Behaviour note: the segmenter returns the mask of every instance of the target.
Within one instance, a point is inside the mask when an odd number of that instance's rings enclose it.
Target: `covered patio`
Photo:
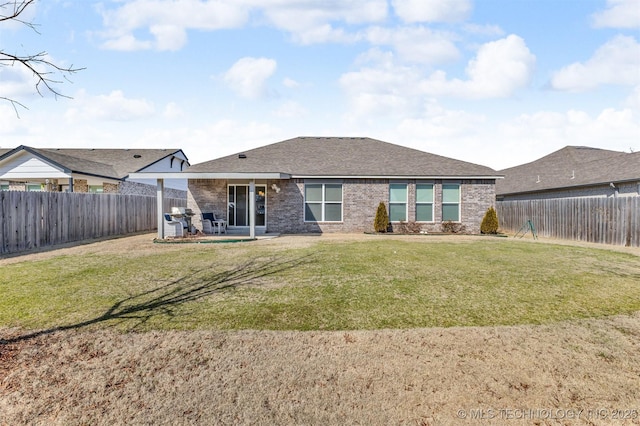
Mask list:
[[[279,235],[267,231],[266,220],[267,186],[279,189],[272,181],[290,180],[291,176],[284,173],[218,173],[185,171],[178,173],[166,173],[150,172],[132,173],[130,177],[138,179],[156,179],[156,188],[158,228],[157,238],[163,240],[167,238],[167,232],[164,225],[167,208],[164,202],[165,196],[164,179],[188,179],[188,185],[187,208],[191,209],[194,214],[192,221],[194,227],[199,231],[203,232],[202,219],[202,213],[213,213],[225,222],[225,233],[205,234],[200,238],[215,239],[243,238],[254,239]],[[202,196],[203,191],[206,196]]]

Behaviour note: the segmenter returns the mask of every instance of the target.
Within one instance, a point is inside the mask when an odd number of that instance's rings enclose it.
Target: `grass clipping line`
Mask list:
[[[534,326],[448,328],[335,332],[218,331],[119,333],[112,330],[60,332],[26,341],[8,364],[0,364],[0,413],[3,423],[10,424],[311,424],[335,425],[352,424],[460,424],[459,410],[557,409],[572,410],[637,410],[640,399],[640,314],[593,320],[570,321],[552,325]],[[585,413],[578,423],[589,423]],[[4,329],[0,333],[7,335],[16,330]],[[602,418],[595,423],[608,423]]]

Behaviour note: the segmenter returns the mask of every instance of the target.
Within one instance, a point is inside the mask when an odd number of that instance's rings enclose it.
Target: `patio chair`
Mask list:
[[[213,222],[215,221],[215,217],[213,213],[201,213],[202,221],[203,232],[206,234],[212,234],[214,233],[214,229]]]
[[[184,237],[184,224],[179,220],[174,219],[169,213],[164,213],[164,235],[167,237]]]
[[[218,233],[216,234],[226,233],[226,221],[217,217],[212,211],[208,213],[202,213],[203,232],[207,234],[211,234]]]

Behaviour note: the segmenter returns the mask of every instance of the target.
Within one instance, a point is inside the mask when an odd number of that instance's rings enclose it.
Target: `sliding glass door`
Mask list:
[[[228,190],[228,225],[232,227],[246,227],[250,226],[250,220],[249,185],[229,185]],[[266,225],[266,185],[255,185],[255,210],[256,226],[262,227]]]

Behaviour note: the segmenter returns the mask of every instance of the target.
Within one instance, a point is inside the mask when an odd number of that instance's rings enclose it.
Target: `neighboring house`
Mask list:
[[[380,202],[385,202],[393,226],[405,221],[418,222],[426,232],[441,232],[443,222],[450,221],[464,225],[467,232],[477,233],[486,210],[495,203],[495,183],[500,174],[490,168],[368,138],[350,137],[298,137],[192,166],[181,175],[189,179],[187,206],[195,212],[194,225],[200,229],[199,213],[212,212],[227,221],[229,228],[248,228],[252,232],[299,233],[322,232],[359,232],[372,231],[376,210]],[[135,177],[171,178],[172,174],[136,173]]]
[[[21,146],[11,150],[0,150],[0,189],[4,190],[111,193],[132,194],[156,196],[156,180],[129,179],[129,175],[134,172],[178,172],[186,170],[189,166],[188,157],[179,149],[72,149],[34,148],[26,146]],[[185,179],[176,179],[165,182],[166,196],[185,199],[187,186]]]
[[[640,192],[640,152],[630,153],[578,146],[568,146],[535,161],[522,165],[499,171],[505,178],[496,183],[497,200],[517,200],[586,197],[607,197],[638,196]]]

